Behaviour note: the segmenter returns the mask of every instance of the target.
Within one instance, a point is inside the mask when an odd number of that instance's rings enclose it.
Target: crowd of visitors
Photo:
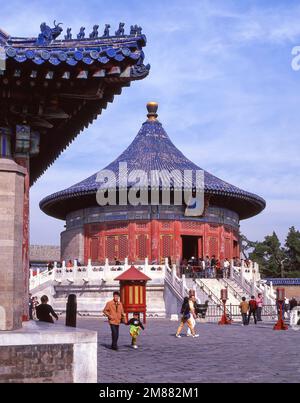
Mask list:
[[[223,260],[218,259],[214,254],[212,257],[206,256],[205,259],[192,257],[188,261],[187,259],[183,259],[180,266],[180,274],[182,277],[183,273],[187,278],[230,278],[231,262],[226,258]]]
[[[242,323],[244,326],[249,324],[252,316],[255,324],[258,322],[262,321],[262,315],[264,304],[263,296],[259,293],[257,297],[251,295],[251,298],[248,302],[244,296],[240,304],[240,309],[242,317]],[[283,302],[281,308],[277,301],[277,312],[279,317],[280,309],[282,309],[283,318],[289,319],[291,310],[298,305],[298,301],[294,296],[289,300],[287,297]]]

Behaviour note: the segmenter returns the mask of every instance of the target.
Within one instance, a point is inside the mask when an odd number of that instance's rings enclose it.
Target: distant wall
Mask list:
[[[60,246],[44,245],[31,245],[30,248],[30,262],[42,262],[59,261],[60,259]]]
[[[70,229],[61,233],[61,260],[65,260],[65,261],[77,259],[82,263],[84,262],[84,231],[82,227]]]
[[[288,299],[289,298],[295,297],[300,303],[300,286],[286,286],[282,287],[285,288],[285,292]]]

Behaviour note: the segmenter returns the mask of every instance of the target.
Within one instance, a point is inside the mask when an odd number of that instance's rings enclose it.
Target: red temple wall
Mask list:
[[[102,262],[107,258],[113,263],[116,258],[122,262],[127,256],[130,262],[134,262],[143,261],[147,256],[150,262],[155,262],[162,263],[166,257],[170,256],[173,262],[177,261],[182,259],[183,240],[181,236],[194,236],[198,237],[198,257],[202,257],[215,255],[218,259],[231,258],[239,255],[239,245],[238,232],[231,227],[225,225],[204,223],[193,221],[163,221],[153,220],[142,222],[126,222],[95,224],[89,224],[85,226],[84,256],[85,264],[90,257],[93,263]]]

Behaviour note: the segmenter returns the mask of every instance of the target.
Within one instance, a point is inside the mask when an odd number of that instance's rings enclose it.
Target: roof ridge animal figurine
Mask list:
[[[81,27],[79,32],[77,36],[77,39],[84,39],[85,37],[85,27]]]
[[[103,37],[109,37],[110,35],[110,28],[111,28],[110,24],[105,24],[105,27]]]
[[[89,36],[91,39],[95,39],[98,38],[98,31],[99,25],[94,25],[93,27],[93,31],[91,32]]]
[[[71,40],[72,39],[72,35],[71,32],[72,28],[67,28],[67,34],[65,36],[65,40]]]
[[[125,31],[124,29],[125,23],[120,22],[119,24],[119,28],[115,33],[116,36],[123,36],[125,35]]]
[[[62,33],[63,29],[60,25],[62,25],[62,23],[60,23],[56,24],[56,20],[54,20],[54,28],[50,28],[44,21],[40,26],[40,28],[41,32],[38,37],[37,42],[38,45],[46,45],[50,43],[54,40]]]

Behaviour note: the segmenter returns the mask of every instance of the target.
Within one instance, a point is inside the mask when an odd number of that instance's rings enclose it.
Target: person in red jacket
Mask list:
[[[251,314],[253,315],[255,326],[257,323],[256,313],[257,309],[257,304],[256,300],[254,296],[251,296],[251,300],[249,302],[249,308],[248,321],[248,325],[250,322]]]

